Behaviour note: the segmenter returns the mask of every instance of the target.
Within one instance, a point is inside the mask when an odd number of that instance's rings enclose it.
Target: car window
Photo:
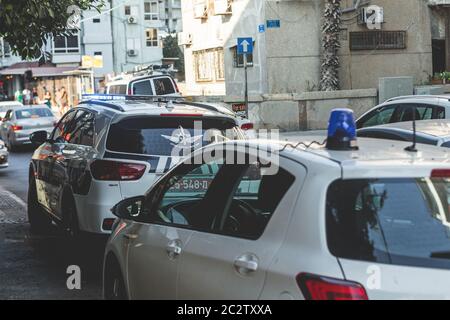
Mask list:
[[[433,118],[438,119],[445,119],[446,117],[446,112],[444,107],[435,107],[435,117]]]
[[[237,135],[235,125],[232,121],[219,119],[199,119],[183,117],[141,117],[139,118],[131,118],[123,120],[115,124],[111,125],[107,139],[107,149],[115,152],[161,156],[177,155],[173,152],[182,151],[188,148],[195,149],[225,138],[236,139]],[[196,123],[201,125],[201,129],[196,129]]]
[[[264,170],[257,162],[247,166],[243,175],[238,182],[236,190],[233,195],[231,203],[224,217],[220,230],[223,233],[231,236],[256,240],[262,235],[268,223],[282,199],[294,182],[295,178],[281,167],[276,175],[264,175]]]
[[[212,182],[216,177],[220,170],[223,164],[216,162],[211,162],[193,168],[186,173],[172,176],[164,186],[165,190],[163,193],[156,212],[156,222],[166,223],[168,224],[193,228],[203,227],[206,221],[201,221],[205,216],[202,212],[198,210],[200,204],[205,198],[205,196]],[[212,229],[212,219],[208,224]]]
[[[69,126],[71,122],[75,116],[77,112],[78,111],[74,110],[69,112],[59,121],[52,134],[52,140],[56,142],[61,143],[65,142],[65,140],[63,137],[65,133],[69,128]]]
[[[127,92],[127,86],[125,85],[112,85],[111,87],[110,85],[109,94],[125,95]]]
[[[391,123],[393,119],[394,113],[398,107],[399,106],[386,106],[388,107],[383,107],[379,109],[375,110],[364,118],[358,127],[361,128],[374,126],[386,124]]]
[[[12,112],[13,112],[12,110],[8,110],[5,116],[4,120],[7,121],[11,119]]]
[[[47,108],[29,108],[31,109],[26,109],[15,111],[16,118],[19,120],[24,119],[33,119],[47,117],[52,117],[54,116],[52,112]]]
[[[146,80],[142,81],[134,82],[132,85],[132,89],[133,95],[153,95],[153,91],[152,89],[150,80]]]
[[[156,95],[165,95],[174,94],[176,91],[173,84],[171,79],[167,77],[163,77],[161,78],[157,78],[153,79],[156,93]]]
[[[88,146],[93,146],[94,139],[95,125],[95,116],[93,113],[83,110],[79,110],[75,116],[74,121],[72,121],[70,126],[65,133],[65,138],[69,143],[74,144]]]
[[[433,119],[433,113],[434,107],[432,106],[422,105],[418,105],[417,108],[419,118],[415,120],[429,120]]]
[[[421,178],[417,179],[369,179],[337,181],[331,185],[328,191],[326,204],[327,238],[329,249],[335,256],[347,259],[398,265],[450,269],[450,180],[443,178]]]

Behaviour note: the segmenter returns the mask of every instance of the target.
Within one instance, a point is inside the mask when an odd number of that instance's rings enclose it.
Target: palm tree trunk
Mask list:
[[[324,19],[322,27],[322,38],[323,54],[321,68],[321,78],[319,86],[321,91],[332,91],[340,89],[339,80],[339,69],[340,63],[338,54],[340,46],[340,38],[339,40],[342,11],[341,10],[341,0],[326,0],[324,14]]]

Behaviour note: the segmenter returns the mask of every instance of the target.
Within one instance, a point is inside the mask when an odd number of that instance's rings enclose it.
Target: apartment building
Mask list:
[[[299,93],[317,90],[320,77],[322,39],[321,26],[325,0],[281,1],[259,0],[185,0],[182,5],[183,21],[183,32],[179,34],[180,44],[184,46],[186,70],[186,89],[189,94],[224,95],[243,95],[244,74],[242,57],[236,54],[237,37],[252,37],[254,41],[254,53],[249,58],[249,94]],[[448,32],[449,28],[448,0],[342,0],[343,13],[340,58],[341,63],[340,76],[342,89],[377,88],[380,77],[412,76],[416,85],[428,83],[434,73],[450,67]],[[376,21],[380,22],[377,28],[369,27],[370,6],[378,6]]]

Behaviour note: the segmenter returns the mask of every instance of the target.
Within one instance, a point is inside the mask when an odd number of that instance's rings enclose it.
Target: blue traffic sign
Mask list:
[[[253,52],[253,38],[249,37],[245,37],[247,38],[238,38],[237,49],[237,53],[241,55],[244,54],[252,54]]]
[[[281,21],[279,20],[267,20],[267,26],[268,30],[270,28],[280,28],[281,26]]]

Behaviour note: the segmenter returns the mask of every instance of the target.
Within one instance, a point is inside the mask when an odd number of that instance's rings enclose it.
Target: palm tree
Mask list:
[[[340,46],[340,42],[339,37],[342,13],[341,8],[341,0],[325,0],[324,20],[322,27],[322,36],[323,54],[321,68],[321,78],[319,87],[321,91],[330,91],[339,90],[340,87],[339,82],[339,69],[340,63],[338,53]]]

